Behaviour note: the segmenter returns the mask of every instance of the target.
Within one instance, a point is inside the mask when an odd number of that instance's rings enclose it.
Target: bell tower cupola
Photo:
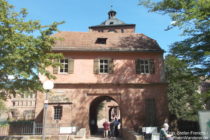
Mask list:
[[[118,13],[116,11],[112,10],[111,9],[108,13],[108,15],[109,19],[114,18],[116,17],[114,16]]]

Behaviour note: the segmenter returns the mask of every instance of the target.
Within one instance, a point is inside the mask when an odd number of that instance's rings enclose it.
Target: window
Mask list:
[[[101,59],[99,65],[100,65],[99,68],[100,68],[99,72],[102,73],[108,73],[108,60],[106,59]]]
[[[149,64],[148,60],[140,60],[140,73],[149,73]]]
[[[19,104],[17,105],[22,106],[23,105],[23,101],[19,101]]]
[[[100,74],[107,73],[105,74],[110,73],[108,74],[112,73],[113,73],[113,66],[114,68],[113,63],[113,59],[109,59],[111,58],[107,59],[95,59],[94,62],[94,69],[93,69],[95,74],[97,74],[102,73]]]
[[[97,38],[96,42],[94,43],[99,44],[106,44],[107,38]]]
[[[64,58],[66,59],[56,60],[56,59],[52,61],[57,61],[57,63],[60,62],[61,64],[61,66],[59,67],[54,66],[53,69],[53,74],[60,74],[58,73],[65,74],[67,73],[72,74],[74,71],[74,59],[70,58]]]
[[[20,115],[20,111],[16,109],[13,109],[11,110],[12,118],[17,119]]]
[[[110,22],[110,25],[113,25],[114,23],[115,22]]]
[[[15,101],[15,106],[19,106],[19,102],[17,101]]]
[[[60,69],[60,73],[68,73],[68,59],[61,59],[60,62],[61,64]]]
[[[145,60],[139,59],[137,60],[136,61],[136,73],[139,74],[154,74],[155,72],[154,60],[152,59]]]
[[[54,120],[61,120],[62,114],[62,106],[54,106]]]
[[[28,106],[32,106],[32,101],[29,101],[28,104]]]
[[[22,104],[22,106],[26,106],[26,101],[23,101]]]

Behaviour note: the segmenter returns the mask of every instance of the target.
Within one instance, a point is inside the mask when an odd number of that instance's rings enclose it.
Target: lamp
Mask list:
[[[53,89],[54,85],[54,83],[52,81],[48,80],[49,81],[45,81],[43,84],[43,88],[46,90],[50,90]]]
[[[46,121],[47,115],[48,101],[48,93],[47,92],[49,92],[49,90],[53,89],[54,85],[53,81],[47,80],[49,81],[45,81],[43,84],[43,88],[46,90],[47,90],[46,95],[46,97],[44,103],[44,108],[43,121],[43,125],[42,136],[42,140],[45,140],[45,133]]]

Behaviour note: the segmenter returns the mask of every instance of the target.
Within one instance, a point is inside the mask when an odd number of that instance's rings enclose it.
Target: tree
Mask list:
[[[190,69],[188,68],[188,64],[184,61],[179,59],[174,56],[171,55],[167,55],[165,61],[166,73],[168,85],[168,95],[169,107],[170,115],[174,115],[177,119],[190,120],[197,120],[197,111],[202,108],[202,102],[200,94],[196,91],[198,91],[199,83],[199,77],[194,76]]]
[[[26,9],[22,9],[19,13],[14,11],[14,7],[4,0],[0,0],[0,62],[0,89],[1,93],[7,94],[14,93],[27,93],[39,91],[43,90],[42,85],[39,79],[39,73],[49,78],[55,78],[46,69],[46,67],[59,65],[51,60],[56,59],[62,58],[60,54],[51,53],[51,48],[56,40],[51,35],[57,30],[57,26],[63,22],[58,23],[54,22],[52,25],[42,26],[39,21],[31,20],[26,20],[27,13]],[[36,37],[34,33],[37,33]],[[12,79],[8,77],[13,77]]]
[[[181,59],[186,61],[192,69],[195,74],[199,76],[205,77],[206,79],[210,79],[210,22],[210,0],[163,0],[159,2],[153,2],[150,0],[140,0],[140,4],[146,6],[150,12],[159,12],[163,14],[168,14],[172,20],[172,24],[168,26],[168,30],[174,27],[177,27],[181,29],[186,37],[186,39],[182,41],[176,42],[171,46],[170,52],[174,55]]]

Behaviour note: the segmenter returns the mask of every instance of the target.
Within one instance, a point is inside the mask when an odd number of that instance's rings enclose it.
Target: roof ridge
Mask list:
[[[147,36],[148,38],[148,36],[142,33],[132,33],[128,32],[120,33],[122,32],[117,33],[107,32],[89,32],[75,31],[60,31],[56,33],[53,35],[64,33],[78,33],[91,34],[114,34],[118,35],[116,34],[129,35],[127,34],[131,35],[129,34],[134,35],[140,35]]]

